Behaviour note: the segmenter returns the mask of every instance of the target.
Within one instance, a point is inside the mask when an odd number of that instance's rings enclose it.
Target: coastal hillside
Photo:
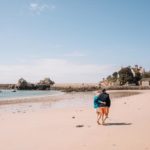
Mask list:
[[[114,72],[111,76],[110,74],[107,78],[105,78],[101,81],[100,82],[100,86],[103,87],[116,86],[114,87],[119,86],[150,86],[150,71],[144,71],[146,70],[142,67],[140,67],[137,65],[133,66],[133,67],[131,66],[123,67],[118,71]]]

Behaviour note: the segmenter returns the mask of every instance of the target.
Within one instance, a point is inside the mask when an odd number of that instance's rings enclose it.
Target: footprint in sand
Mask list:
[[[116,147],[116,144],[111,145],[114,147]]]

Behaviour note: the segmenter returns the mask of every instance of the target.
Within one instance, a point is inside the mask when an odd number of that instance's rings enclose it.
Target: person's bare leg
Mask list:
[[[104,115],[103,108],[101,106],[100,111],[102,123],[103,125]]]
[[[105,124],[105,122],[107,118],[107,108],[103,108],[103,113],[102,120],[102,124]]]
[[[101,113],[100,112],[97,120],[97,122],[100,126],[101,123],[100,122],[101,117]]]
[[[107,118],[106,114],[105,116],[104,114],[103,121],[103,123],[104,125]]]
[[[97,123],[100,124],[99,119],[100,121],[101,117],[100,108],[97,108],[97,113],[96,111],[97,115]]]
[[[99,115],[99,112],[95,112],[97,113],[97,122],[99,118],[100,113]]]
[[[109,107],[107,107],[106,110],[106,118],[108,118],[109,112]]]
[[[104,124],[104,114],[102,114],[102,124]]]

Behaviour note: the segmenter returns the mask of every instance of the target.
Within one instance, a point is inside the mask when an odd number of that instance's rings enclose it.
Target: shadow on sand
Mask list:
[[[126,123],[123,122],[119,123],[105,123],[105,126],[119,126],[128,125],[132,125],[132,123]]]

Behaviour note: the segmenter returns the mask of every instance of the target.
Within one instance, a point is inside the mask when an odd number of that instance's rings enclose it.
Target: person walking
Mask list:
[[[99,106],[99,113],[100,113],[98,121],[98,123],[101,118],[102,118],[102,124],[104,124],[106,119],[108,118],[109,113],[109,109],[111,105],[111,101],[109,95],[106,91],[106,89],[103,89],[102,91],[98,96],[99,101],[101,102]]]

